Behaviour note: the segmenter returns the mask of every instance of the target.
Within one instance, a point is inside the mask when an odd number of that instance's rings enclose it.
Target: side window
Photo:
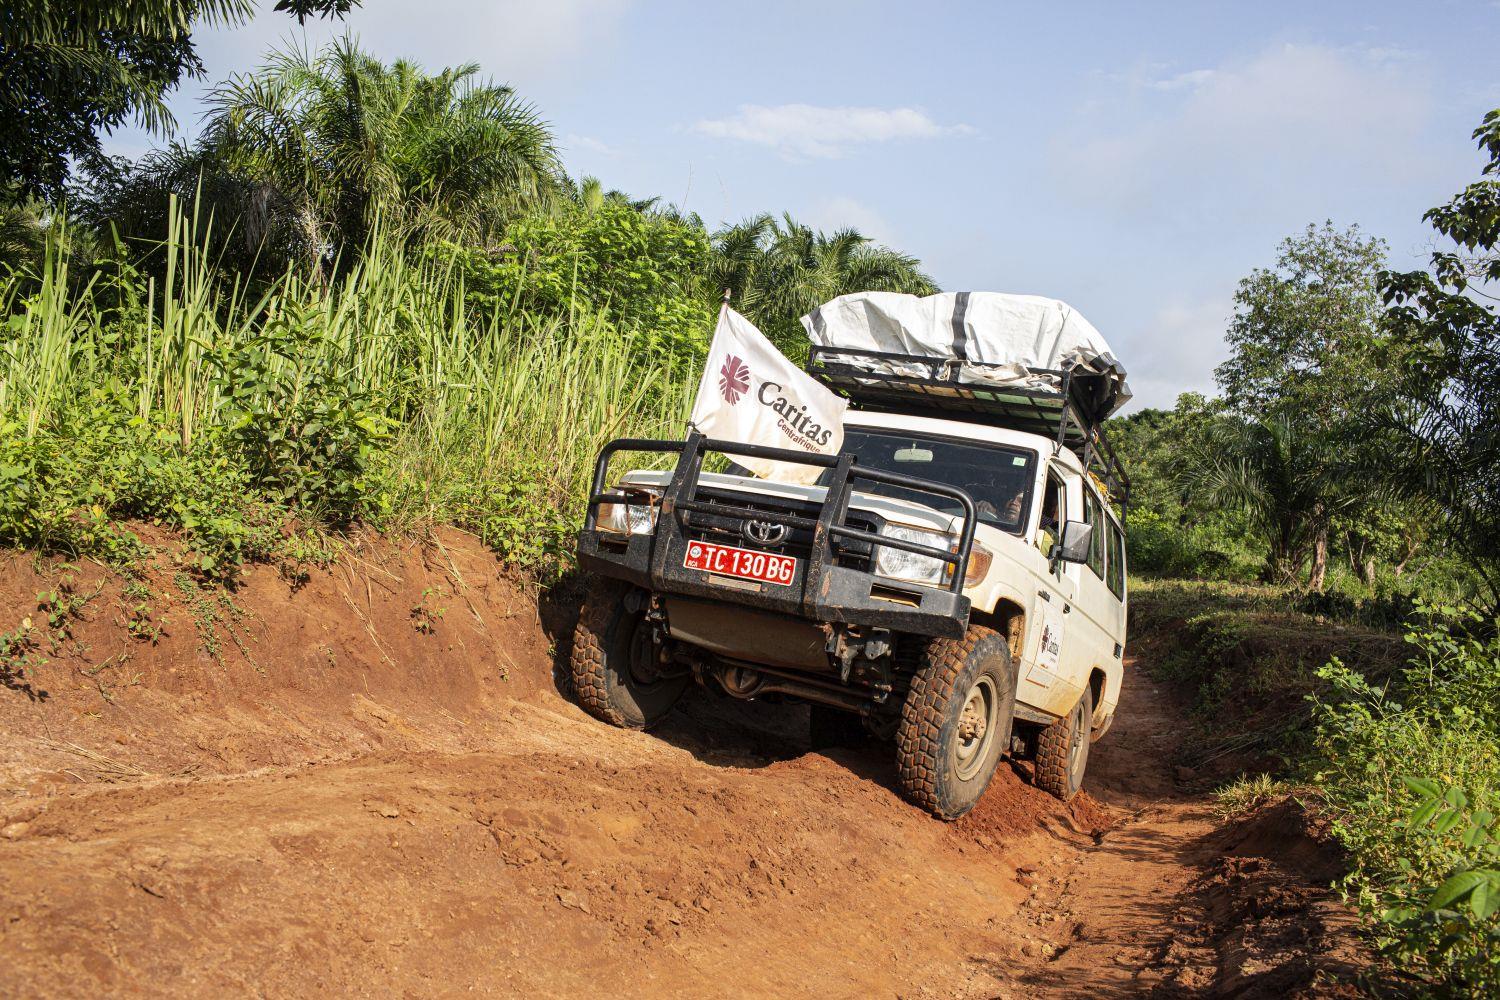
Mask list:
[[[1107,581],[1109,588],[1117,598],[1124,599],[1125,560],[1122,534],[1119,527],[1110,522],[1108,526],[1108,542]]]
[[[1066,519],[1066,492],[1062,481],[1049,472],[1043,497],[1040,521],[1036,539],[1037,547],[1045,554],[1050,553],[1053,545],[1059,535],[1062,525]]]
[[[1085,521],[1094,527],[1091,536],[1088,563],[1091,570],[1102,580],[1105,575],[1105,551],[1108,523],[1101,513],[1100,505],[1091,491],[1084,489]]]

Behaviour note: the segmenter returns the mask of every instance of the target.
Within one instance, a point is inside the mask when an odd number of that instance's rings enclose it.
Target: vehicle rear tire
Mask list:
[[[909,800],[945,820],[957,819],[972,809],[987,788],[1002,755],[1009,745],[1014,713],[1016,676],[1006,637],[983,626],[971,626],[960,640],[936,639],[927,644],[903,707],[897,734],[897,762],[901,790]]]
[[[1080,789],[1087,765],[1093,709],[1092,690],[1086,687],[1078,702],[1066,716],[1041,731],[1037,738],[1034,779],[1036,785],[1064,802],[1070,801]]]
[[[812,702],[809,706],[809,738],[811,749],[815,751],[828,749],[860,747],[868,744],[873,739],[859,715]]]
[[[651,626],[641,611],[630,611],[625,603],[632,586],[608,578],[596,580],[585,598],[574,634],[570,662],[571,677],[578,703],[592,716],[621,728],[646,729],[660,721],[671,709],[689,681],[688,675],[662,676],[657,672],[660,666]]]

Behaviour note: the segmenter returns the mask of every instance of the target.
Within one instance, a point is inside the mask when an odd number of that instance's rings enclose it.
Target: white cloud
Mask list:
[[[1126,359],[1134,397],[1128,408],[1171,407],[1180,393],[1193,391],[1211,394],[1214,390],[1213,369],[1228,356],[1224,338],[1233,309],[1228,293],[1222,297],[1188,298],[1170,301],[1162,305],[1144,328],[1125,332],[1116,350]]]
[[[1196,89],[1206,84],[1214,78],[1216,72],[1211,69],[1198,69],[1172,75],[1164,78],[1148,81],[1145,86],[1155,90],[1168,91],[1184,89]]]
[[[1254,219],[1271,209],[1316,218],[1344,188],[1409,179],[1429,167],[1422,137],[1429,111],[1423,88],[1405,59],[1392,59],[1390,51],[1283,44],[1248,59],[1112,91],[1085,122],[1052,138],[1054,176],[1073,198],[1097,200],[1114,213],[1130,217],[1192,214],[1207,222]]]
[[[875,209],[853,198],[841,196],[826,199],[816,205],[805,217],[806,223],[816,229],[828,232],[844,228],[854,228],[877,243],[889,246],[898,246],[899,242],[887,220]]]
[[[770,146],[791,157],[830,158],[842,155],[848,146],[865,143],[937,138],[973,134],[975,129],[965,124],[943,125],[935,121],[922,110],[912,108],[833,107],[802,104],[786,104],[773,107],[747,104],[739,107],[736,114],[725,118],[701,120],[694,127],[700,134]]]
[[[1375,65],[1389,65],[1409,63],[1421,59],[1423,54],[1417,50],[1393,45],[1387,46],[1362,46],[1356,50],[1363,58]]]
[[[366,0],[341,22],[311,18],[302,29],[294,19],[262,2],[251,23],[238,27],[195,33],[194,39],[212,78],[254,67],[267,49],[304,36],[313,48],[347,31],[356,36],[363,47],[387,61],[407,57],[431,70],[478,61],[484,74],[514,85],[526,96],[533,79],[564,73],[566,64],[608,43],[632,0],[490,0],[477,4],[469,0],[424,0],[417,6],[406,0]]]
[[[608,158],[616,158],[620,152],[614,147],[594,138],[584,135],[570,133],[563,136],[560,144],[564,152],[582,150]]]

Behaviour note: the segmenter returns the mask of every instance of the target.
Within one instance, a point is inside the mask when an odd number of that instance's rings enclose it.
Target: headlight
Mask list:
[[[948,574],[949,562],[887,546],[878,546],[874,571],[880,576],[928,585],[941,586]],[[952,535],[888,523],[881,530],[881,534],[888,537],[941,549],[950,549],[954,543]]]
[[[880,546],[876,557],[875,572],[885,577],[934,586],[944,586],[950,581],[955,563],[890,547]],[[957,539],[951,534],[923,530],[896,524],[887,524],[880,533],[885,536],[956,552],[958,544]],[[977,541],[972,545],[964,582],[966,587],[975,586],[984,580],[993,561],[993,554]]]
[[[596,523],[599,530],[617,534],[651,534],[654,530],[658,514],[660,495],[656,490],[626,489],[623,499],[613,502],[600,502]]]

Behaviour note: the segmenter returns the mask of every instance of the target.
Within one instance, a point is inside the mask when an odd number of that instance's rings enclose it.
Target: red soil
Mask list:
[[[149,598],[95,565],[62,575],[55,560],[0,556],[0,633],[31,617],[46,662],[0,689],[0,994],[34,996],[304,994],[985,997],[1180,995],[1334,995],[1318,978],[1348,976],[1347,917],[1323,891],[1337,860],[1286,810],[1227,830],[1171,779],[1175,709],[1143,676],[1130,677],[1116,730],[1093,749],[1089,791],[1065,807],[1026,783],[1024,767],[1003,769],[982,805],[958,824],[941,824],[900,801],[884,750],[807,753],[804,709],[728,702],[699,691],[655,734],[614,731],[586,717],[556,692],[553,647],[566,645],[566,600],[544,617],[472,537],[448,530],[423,543],[367,540],[296,588],[267,567],[251,569],[228,606],[161,567],[146,574]],[[65,629],[48,629],[35,599],[65,576],[89,599]],[[142,602],[167,631],[154,646],[126,630]]]

